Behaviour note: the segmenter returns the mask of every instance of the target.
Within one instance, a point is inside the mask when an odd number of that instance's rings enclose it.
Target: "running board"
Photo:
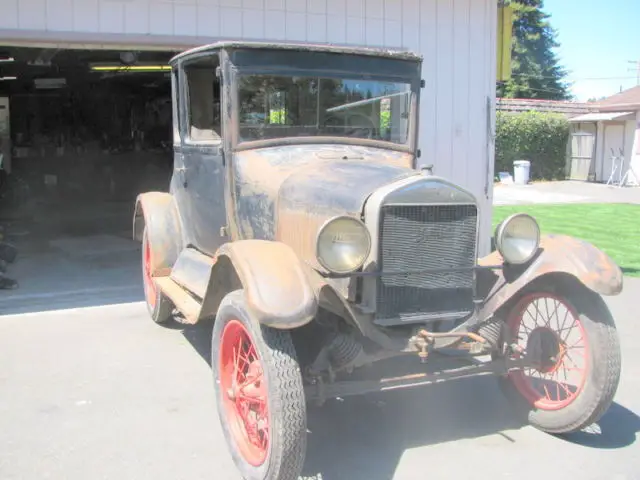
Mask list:
[[[192,248],[185,248],[180,253],[176,262],[173,266],[170,275],[172,280],[183,288],[191,292],[198,298],[205,298],[213,268],[215,264],[215,259]]]
[[[176,308],[184,317],[184,319],[178,319],[179,323],[194,324],[199,320],[202,304],[186,290],[169,277],[155,277],[155,281],[158,288],[169,298]]]

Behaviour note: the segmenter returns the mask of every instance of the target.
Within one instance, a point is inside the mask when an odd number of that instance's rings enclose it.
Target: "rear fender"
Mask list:
[[[299,327],[308,323],[315,317],[318,306],[317,298],[305,272],[307,268],[289,246],[283,243],[263,240],[241,240],[223,245],[215,255],[214,264],[203,304],[201,318],[215,314],[224,295],[237,288],[244,288],[248,308],[259,323],[278,329],[290,329]]]
[[[180,220],[173,195],[163,192],[148,192],[139,195],[136,200],[133,221],[133,236],[134,240],[142,241],[143,233],[146,228],[149,241],[152,252],[151,258],[152,262],[152,275],[166,275],[175,263],[182,248],[182,232]]]
[[[622,291],[623,277],[621,269],[609,256],[589,243],[572,237],[561,235],[546,235],[541,238],[539,253],[528,263],[521,266],[505,266],[502,270],[492,271],[482,270],[478,277],[478,291],[486,299],[480,311],[479,319],[484,320],[492,315],[523,289],[536,280],[543,281],[543,277],[552,276],[570,276],[591,290],[602,295],[617,295]],[[480,266],[503,265],[503,260],[499,252],[494,252],[479,261]]]

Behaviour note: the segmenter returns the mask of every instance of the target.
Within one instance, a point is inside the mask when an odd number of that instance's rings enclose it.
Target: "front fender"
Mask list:
[[[617,295],[622,291],[623,277],[621,269],[608,255],[588,242],[564,235],[544,235],[541,239],[539,252],[530,263],[520,266],[506,266],[501,270],[489,272],[485,271],[478,278],[478,291],[485,295],[485,301],[480,312],[480,321],[488,318],[521,290],[535,280],[545,275],[554,274],[570,275],[593,291],[602,295]],[[478,261],[480,266],[501,265],[504,261],[498,252],[494,252]]]
[[[150,246],[152,250],[152,274],[157,274],[159,270],[169,270],[175,263],[182,248],[182,230],[179,215],[172,195],[165,192],[147,192],[137,196],[134,212],[133,223],[133,240],[142,241],[143,232],[146,228]]]
[[[230,262],[244,291],[248,308],[256,320],[265,325],[280,329],[292,329],[308,323],[316,316],[318,301],[305,270],[305,266],[289,246],[283,243],[263,240],[241,240],[223,245],[216,254],[215,265],[212,272],[210,285],[221,284],[220,275],[228,275]]]

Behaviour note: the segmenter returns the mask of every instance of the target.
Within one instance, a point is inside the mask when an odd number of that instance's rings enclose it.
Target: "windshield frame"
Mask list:
[[[318,68],[299,68],[295,66],[276,64],[265,64],[264,55],[270,55],[271,51],[252,52],[247,50],[240,50],[245,57],[242,64],[234,63],[234,55],[229,56],[231,82],[231,112],[230,131],[232,139],[232,149],[239,151],[275,146],[309,144],[337,144],[367,146],[411,153],[417,153],[418,116],[420,85],[420,62],[356,55],[347,55],[357,60],[373,63],[378,62],[382,65],[392,67],[400,62],[404,64],[410,63],[409,70],[415,66],[415,75],[406,74],[382,73],[379,69],[375,72],[358,70],[358,64],[351,68],[340,68],[337,60],[344,61],[345,54],[330,54],[336,57],[336,66],[321,62],[323,66]],[[411,86],[408,91],[410,106],[407,136],[405,143],[395,143],[391,141],[334,135],[282,137],[257,140],[241,141],[239,137],[240,127],[239,121],[240,109],[239,89],[240,77],[247,75],[304,76],[326,78],[343,78],[351,80],[368,80],[386,82],[402,82]],[[293,60],[302,52],[287,52],[286,56]],[[259,54],[262,58],[254,64],[250,61],[252,55]],[[310,52],[304,52],[305,57],[314,57]],[[388,71],[394,72],[394,68],[384,68]]]

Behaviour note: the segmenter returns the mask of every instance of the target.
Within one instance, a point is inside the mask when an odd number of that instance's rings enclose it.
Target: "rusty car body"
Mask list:
[[[150,314],[158,324],[173,320],[189,324],[215,316],[212,337],[212,365],[219,417],[236,465],[246,479],[295,479],[301,470],[306,447],[306,409],[309,401],[321,404],[327,399],[484,374],[495,374],[505,393],[528,409],[530,423],[546,432],[571,432],[599,418],[611,402],[619,381],[620,354],[614,322],[600,295],[617,295],[622,289],[622,271],[608,256],[590,244],[566,236],[541,235],[535,219],[523,213],[509,217],[495,231],[496,252],[478,259],[479,216],[486,215],[471,192],[418,166],[418,118],[422,59],[412,53],[331,46],[224,42],[182,52],[171,61],[174,111],[174,171],[168,192],[143,192],[136,201],[133,229],[135,238],[141,241],[145,295]],[[396,377],[359,379],[360,367],[400,355],[416,357],[415,371],[400,371]],[[469,362],[428,372],[431,357],[461,356]]]

